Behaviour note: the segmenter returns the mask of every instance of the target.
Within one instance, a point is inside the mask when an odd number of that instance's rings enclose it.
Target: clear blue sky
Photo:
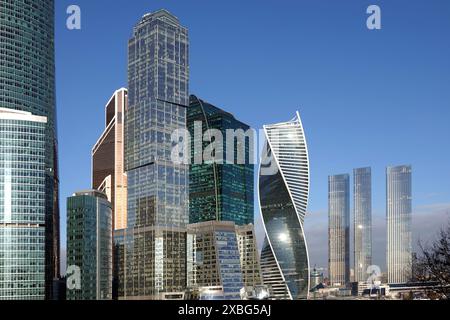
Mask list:
[[[312,181],[311,190],[310,219],[326,225],[327,195],[327,178],[329,174],[350,173],[354,167],[373,166],[373,213],[382,219],[385,213],[385,169],[386,165],[409,164],[413,166],[414,208],[422,208],[450,203],[450,40],[450,2],[446,0],[394,1],[335,0],[283,1],[191,0],[165,1],[131,0],[56,0],[57,98],[60,154],[62,246],[65,241],[65,201],[74,191],[90,187],[90,151],[104,128],[104,106],[115,89],[126,87],[127,45],[134,24],[147,12],[164,7],[175,14],[190,31],[191,93],[231,112],[240,120],[258,129],[262,124],[290,120],[299,109],[306,131],[310,153]],[[82,31],[70,31],[65,28],[66,8],[71,4],[80,5],[82,12]],[[366,27],[366,8],[371,4],[378,4],[382,10],[382,31],[369,31]],[[323,251],[315,260],[324,265]],[[326,240],[327,234],[322,230],[321,237]]]

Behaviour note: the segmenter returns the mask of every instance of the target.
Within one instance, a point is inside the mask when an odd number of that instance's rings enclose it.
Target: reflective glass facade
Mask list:
[[[45,298],[45,146],[46,118],[33,116],[28,113],[0,108],[0,115],[0,300],[41,300]]]
[[[236,233],[237,237],[241,263],[241,268],[244,285],[247,287],[252,287],[257,286],[262,284],[260,264],[260,259],[257,244],[255,231],[254,227],[251,223],[250,225],[240,226],[236,226]]]
[[[188,287],[199,289],[212,286],[221,288],[223,295],[212,297],[209,299],[240,299],[240,291],[244,286],[241,269],[240,259],[240,255],[234,222],[225,222],[212,221],[202,223],[192,224],[188,226],[188,247],[187,247],[189,279]]]
[[[264,268],[271,265],[265,262],[261,264],[264,284],[270,284],[272,275],[278,278],[280,274],[288,290],[289,299],[307,299],[309,291],[309,261],[307,247],[303,227],[303,222],[305,217],[309,194],[309,161],[305,137],[299,113],[292,121],[264,127],[268,144],[262,162],[259,179],[259,196],[261,212],[267,236],[266,251],[268,243],[280,273],[268,271]],[[275,161],[278,171],[269,173],[264,170],[269,163],[273,165]],[[270,260],[270,253],[265,252],[262,258]]]
[[[198,153],[202,153],[212,141],[205,131],[213,129],[220,131],[223,137],[223,163],[194,163],[190,165],[189,172],[189,223],[195,223],[213,220],[226,221],[232,221],[239,225],[245,225],[253,223],[254,219],[254,165],[250,163],[250,157],[249,138],[244,138],[244,145],[236,139],[234,145],[234,163],[226,163],[226,157],[227,153],[226,144],[227,130],[242,130],[246,132],[251,127],[239,121],[232,115],[194,96],[190,96],[190,103],[187,113],[187,123],[191,138],[191,159],[193,163]],[[244,155],[244,161],[239,164],[238,157],[238,151]],[[201,125],[199,132],[194,129],[196,125]],[[197,150],[197,145],[202,147]]]
[[[188,165],[174,163],[171,158],[172,146],[171,136],[175,129],[186,129],[186,108],[188,104],[188,90],[189,68],[188,58],[189,45],[187,29],[181,26],[177,18],[164,10],[145,15],[135,27],[128,48],[128,107],[125,118],[125,168],[128,180],[127,233],[125,256],[125,270],[124,299],[158,299],[171,292],[184,292],[186,281],[186,225],[188,221]]]
[[[350,282],[350,183],[350,176],[347,174],[330,176],[328,180],[328,186],[329,192],[328,196],[329,236],[329,276],[331,285],[344,286]]]
[[[359,168],[354,170],[354,259],[355,281],[360,282],[365,281],[369,278],[370,274],[367,274],[368,267],[372,265],[372,210],[371,177],[371,168]]]
[[[80,267],[81,273],[81,287],[73,289],[67,288],[66,296],[68,300],[108,300],[112,298],[112,207],[105,194],[98,191],[83,191],[76,193],[67,200],[67,265]]]
[[[54,30],[54,0],[41,0],[37,1],[21,0],[0,0],[0,107],[5,108],[26,111],[39,116],[45,116],[47,120],[45,153],[46,165],[45,171],[46,185],[45,195],[46,199],[45,239],[46,251],[46,296],[51,298],[52,280],[59,275],[59,223],[57,145],[55,94]]]
[[[412,219],[412,166],[398,166],[396,167],[388,167],[386,172],[387,176],[386,180],[387,184],[386,188],[387,223],[387,255],[388,283],[393,284],[405,283],[411,280],[412,270],[412,233],[411,229]]]

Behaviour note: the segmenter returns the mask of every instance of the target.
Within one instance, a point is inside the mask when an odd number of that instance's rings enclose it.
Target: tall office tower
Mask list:
[[[80,287],[72,288],[68,285],[66,296],[68,300],[112,300],[112,206],[105,194],[96,190],[88,190],[75,193],[67,199],[67,266],[78,266],[80,273]]]
[[[219,221],[234,221],[238,226],[254,223],[254,166],[250,160],[250,145],[252,137],[246,134],[250,127],[239,121],[232,115],[194,96],[190,96],[190,103],[187,113],[187,124],[191,137],[191,164],[189,168],[189,222],[194,223],[214,220]],[[218,151],[215,157],[224,163],[209,162],[201,156],[213,139],[212,130],[221,131],[223,138],[222,152]],[[234,141],[232,150],[227,150],[227,140]],[[227,156],[234,161],[227,161]],[[234,131],[234,137],[230,133]]]
[[[302,123],[298,112],[296,117],[289,122],[272,125],[264,126],[266,138],[266,150],[263,154],[259,176],[259,196],[261,212],[266,232],[266,241],[261,260],[263,283],[268,285],[275,281],[278,285],[280,277],[286,286],[289,299],[307,299],[309,292],[309,259],[303,225],[307,209],[309,194],[309,160],[306,140]]]
[[[171,155],[173,147],[171,136],[177,129],[186,129],[186,108],[188,104],[188,86],[189,72],[188,53],[189,45],[187,29],[179,24],[179,20],[164,9],[153,13],[146,14],[136,26],[128,48],[128,108],[125,120],[125,168],[128,180],[127,233],[126,246],[125,295],[121,299],[163,299],[185,290],[186,276],[186,225],[188,221],[188,166],[173,161]]]
[[[329,192],[328,199],[329,221],[329,277],[331,285],[336,286],[343,286],[350,282],[350,197],[349,174],[329,176],[328,186]]]
[[[123,167],[124,159],[124,139],[123,120],[125,116],[125,111],[127,107],[128,94],[127,89],[122,88],[116,91],[110,99],[105,108],[105,129],[101,136],[95,145],[92,150],[92,188],[104,192],[107,196],[113,207],[113,230],[125,229],[127,224],[127,178]]]
[[[412,234],[411,230],[412,218],[412,170],[411,166],[387,167],[387,185],[386,189],[387,193],[386,200],[387,198],[387,255],[388,283],[393,284],[405,283],[411,280],[412,272]]]
[[[209,221],[188,225],[187,231],[188,247],[187,245],[188,264],[187,268],[190,275],[188,275],[188,287],[198,289],[200,293],[200,299],[214,300],[219,299],[240,299],[240,290],[244,287],[240,262],[240,255],[234,222]],[[202,294],[204,292],[209,292],[213,287],[215,292],[213,296]]]
[[[46,118],[26,112],[0,108],[0,300],[36,300],[45,298],[45,177],[45,146]]]
[[[241,268],[243,281],[245,287],[252,287],[257,286],[262,284],[260,264],[260,259],[258,251],[257,243],[253,223],[248,225],[240,226],[236,226],[236,232],[240,257]]]
[[[354,170],[354,251],[354,259],[355,281],[358,282],[364,282],[371,276],[367,273],[368,267],[372,265],[372,206],[371,183],[371,168],[359,168]]]
[[[44,226],[45,232],[45,264],[46,298],[52,297],[53,280],[59,277],[59,207],[57,146],[55,91],[54,33],[54,0],[29,1],[25,0],[0,0],[0,24],[2,28],[0,35],[0,42],[2,46],[0,53],[0,64],[2,68],[0,75],[0,107],[23,111],[47,118],[46,143],[45,157],[46,161],[45,176],[46,183],[45,194],[46,205]]]

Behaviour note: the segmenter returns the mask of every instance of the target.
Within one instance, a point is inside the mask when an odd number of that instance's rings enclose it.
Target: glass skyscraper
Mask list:
[[[163,299],[178,292],[184,292],[186,284],[186,225],[188,221],[188,199],[189,169],[187,165],[173,162],[171,156],[173,145],[170,136],[178,129],[186,129],[186,109],[188,105],[189,55],[188,30],[182,26],[177,18],[165,10],[161,10],[145,15],[135,27],[128,46],[128,107],[125,118],[125,168],[128,180],[127,230],[126,234],[124,295],[121,299]]]
[[[276,284],[279,294],[283,296],[283,291],[287,288],[287,298],[296,300],[301,299],[307,299],[309,294],[309,260],[307,246],[303,226],[309,198],[309,156],[303,126],[298,112],[296,117],[288,122],[264,126],[264,131],[267,139],[266,148],[263,154],[259,177],[259,197],[261,212],[266,233],[266,240],[262,255],[261,268],[264,285]],[[280,287],[280,278],[285,285]]]
[[[0,300],[41,300],[45,298],[45,211],[45,181],[46,177],[45,166],[46,118],[26,112],[0,108]]]
[[[42,225],[45,231],[45,262],[46,298],[52,297],[52,281],[59,276],[59,224],[58,187],[57,142],[55,96],[54,28],[54,0],[41,0],[37,1],[19,0],[0,0],[0,99],[0,107],[29,112],[34,115],[47,117],[45,152],[45,220]]]
[[[68,285],[66,296],[68,300],[112,300],[112,206],[105,194],[96,190],[89,190],[77,192],[67,199],[67,266],[77,266],[81,272],[80,276],[81,288],[70,288]]]
[[[350,178],[348,174],[330,176],[328,180],[328,186],[329,192],[328,196],[329,224],[329,275],[331,286],[343,286],[350,282],[350,184],[349,182]]]
[[[190,165],[189,172],[189,222],[194,223],[214,220],[221,221],[233,221],[239,226],[254,223],[254,165],[250,163],[250,137],[245,137],[243,133],[247,133],[250,127],[239,121],[232,115],[194,96],[190,96],[190,103],[187,113],[187,123],[191,138],[191,159],[194,163]],[[196,157],[201,156],[211,141],[202,141],[208,130],[217,130],[221,132],[223,137],[223,158],[219,159],[224,163],[210,163],[203,161],[197,164]],[[226,158],[227,154],[227,130],[242,130],[240,139],[234,138],[233,163],[228,163]],[[239,151],[243,157],[242,161],[238,161]],[[196,125],[200,127],[198,131],[194,130]],[[207,136],[205,140],[212,140]]]
[[[361,282],[365,281],[371,276],[367,273],[368,267],[372,265],[372,217],[371,168],[359,168],[354,170],[354,253],[354,262],[355,282]]]
[[[188,243],[187,250],[188,260],[188,287],[198,289],[202,292],[212,287],[219,289],[222,293],[209,298],[203,297],[203,299],[212,299],[216,300],[225,299],[240,299],[240,291],[244,286],[242,275],[240,260],[240,255],[234,222],[210,221],[188,225],[187,235]]]
[[[388,284],[396,284],[405,283],[411,280],[412,270],[412,234],[411,230],[412,218],[412,170],[411,166],[399,166],[395,167],[388,167],[386,172],[387,176],[386,179],[387,232],[387,257],[388,279]]]

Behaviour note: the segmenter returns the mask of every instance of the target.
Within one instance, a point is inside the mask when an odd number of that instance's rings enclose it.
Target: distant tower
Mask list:
[[[328,181],[329,191],[329,198],[328,202],[329,214],[329,276],[331,285],[336,286],[343,286],[350,282],[350,199],[349,178],[349,174],[330,176]]]
[[[302,123],[298,112],[295,118],[288,122],[264,126],[266,138],[266,149],[263,155],[259,176],[259,197],[261,213],[266,233],[266,238],[261,258],[261,267],[264,285],[271,285],[275,298],[280,299],[286,298],[296,300],[307,299],[309,294],[309,261],[306,241],[303,226],[309,198],[309,160],[306,140]]]
[[[367,272],[368,267],[372,265],[372,206],[371,183],[371,168],[359,168],[354,170],[354,225],[354,259],[355,281],[360,282],[366,281],[370,275]]]
[[[411,280],[412,272],[412,234],[411,230],[412,218],[412,170],[411,166],[387,167],[387,186],[386,190],[387,194],[387,255],[388,283],[392,284],[405,283]]]

